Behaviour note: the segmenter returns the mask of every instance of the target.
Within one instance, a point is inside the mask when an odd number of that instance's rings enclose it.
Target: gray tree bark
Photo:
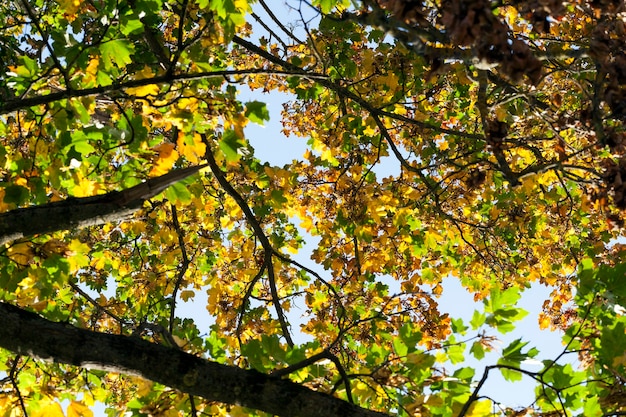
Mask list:
[[[18,354],[81,367],[138,376],[211,401],[243,406],[284,417],[384,417],[388,415],[361,408],[332,396],[314,391],[285,379],[276,378],[258,372],[220,364],[194,356],[180,350],[151,343],[138,337],[126,336],[94,332],[74,327],[68,324],[56,323],[12,305],[0,302],[0,346]]]

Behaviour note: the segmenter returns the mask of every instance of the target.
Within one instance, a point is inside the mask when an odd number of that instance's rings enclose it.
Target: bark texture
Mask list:
[[[65,200],[37,206],[21,208],[0,214],[0,245],[28,236],[62,230],[67,230],[124,220],[141,207],[144,201],[155,196],[171,185],[197,172],[207,165],[202,165],[174,170],[162,176],[150,179],[126,190],[110,192],[106,194],[82,198],[69,198]]]
[[[383,417],[387,415],[365,409],[328,395],[314,391],[285,379],[275,378],[258,372],[220,364],[196,357],[177,349],[151,343],[140,338],[94,332],[51,321],[12,305],[0,302],[0,346],[16,353],[45,360],[69,364],[85,368],[102,370],[139,376],[208,400],[243,406],[285,417]]]

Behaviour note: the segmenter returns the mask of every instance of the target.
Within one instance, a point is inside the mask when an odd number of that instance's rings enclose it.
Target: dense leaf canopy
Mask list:
[[[0,408],[5,416],[91,416],[94,408],[105,407],[110,415],[325,415],[476,416],[499,415],[624,415],[626,411],[626,302],[624,253],[620,241],[626,204],[626,7],[621,0],[523,1],[451,0],[326,0],[278,2],[235,0],[11,0],[0,3],[0,339],[1,370]],[[502,348],[498,362],[477,366],[464,363],[494,349],[497,334],[509,332],[526,313],[517,301],[530,285],[546,285],[552,292],[537,320],[542,328],[563,331],[563,353],[530,372],[523,362],[537,356],[534,340],[517,340]],[[259,159],[245,132],[249,124],[264,125],[270,117],[266,101],[283,99],[282,134],[306,139],[307,151],[281,167]],[[481,394],[485,381],[496,371],[512,382],[527,377],[536,382],[535,401],[517,409]],[[446,276],[455,278],[485,307],[470,317],[453,318],[437,307]],[[267,131],[269,147],[282,147],[279,131]],[[297,255],[306,241],[315,245],[309,260]],[[190,318],[181,310],[190,303],[205,312]]]

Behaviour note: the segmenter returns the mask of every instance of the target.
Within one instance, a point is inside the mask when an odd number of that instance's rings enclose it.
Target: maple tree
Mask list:
[[[349,416],[624,415],[626,411],[626,303],[624,250],[619,242],[626,205],[626,71],[626,9],[620,0],[567,1],[385,0],[291,2],[293,23],[287,24],[273,12],[287,5],[258,2],[268,18],[258,17],[247,0],[14,0],[0,4],[0,335],[2,382],[0,409],[5,416],[91,416],[97,401],[112,415],[214,415]],[[547,285],[553,291],[538,319],[541,327],[563,331],[563,353],[530,372],[523,363],[539,354],[532,340],[517,340],[502,349],[498,362],[482,368],[464,365],[468,358],[483,359],[499,333],[508,333],[526,313],[517,300],[529,285]],[[307,138],[308,151],[288,164],[278,167],[258,159],[243,130],[249,123],[264,124],[270,117],[263,98],[246,102],[237,97],[242,85],[255,92],[291,93],[282,110],[283,134]],[[527,376],[536,382],[536,401],[523,408],[512,408],[482,394],[481,389],[494,371],[513,382]],[[437,308],[446,276],[453,276],[485,306],[471,317],[453,318]],[[181,303],[191,301],[206,308],[208,327],[181,314]],[[308,238],[318,242],[308,263],[294,258]],[[377,169],[384,159],[393,159],[400,173],[384,175]]]

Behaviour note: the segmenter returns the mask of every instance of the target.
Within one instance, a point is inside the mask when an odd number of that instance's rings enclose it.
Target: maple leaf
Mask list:
[[[168,172],[174,165],[178,159],[179,155],[175,148],[176,145],[173,143],[164,143],[154,148],[157,153],[156,161],[154,161],[154,165],[150,173],[151,176],[157,176],[162,175]]]

